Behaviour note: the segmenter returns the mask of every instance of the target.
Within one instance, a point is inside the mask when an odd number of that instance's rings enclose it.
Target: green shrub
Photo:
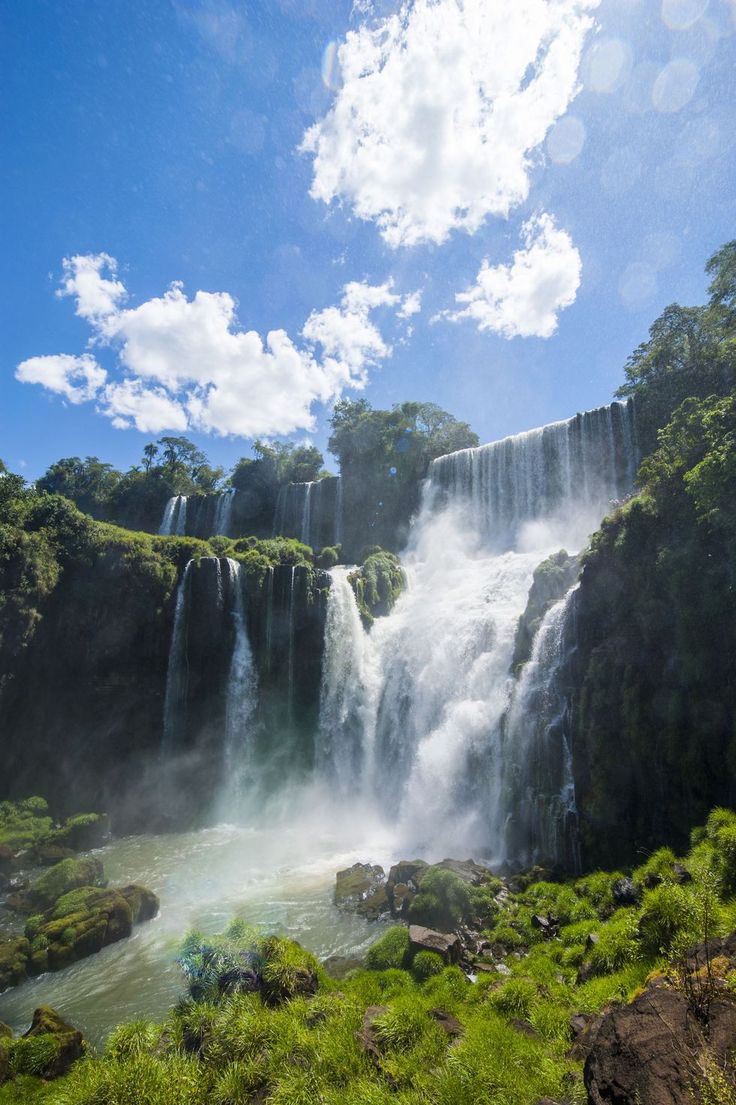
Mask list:
[[[436,952],[425,950],[417,953],[412,962],[412,971],[417,981],[422,982],[433,976],[440,974],[444,968],[444,962],[441,956]]]
[[[533,982],[524,978],[511,978],[489,996],[489,1002],[498,1013],[509,1018],[528,1019],[534,1002],[537,996],[537,989]]]
[[[664,884],[648,892],[644,897],[638,924],[639,939],[644,953],[651,956],[669,953],[677,940],[685,940],[696,937],[696,908],[692,895],[681,886]]]
[[[470,887],[453,871],[433,866],[422,877],[418,892],[411,903],[409,910],[409,916],[412,921],[444,930],[452,929],[470,916],[472,909]]]
[[[674,872],[674,865],[677,861],[675,854],[670,848],[664,847],[653,853],[645,863],[634,870],[632,877],[638,888],[652,887],[662,883],[672,883],[678,881]]]
[[[407,963],[409,955],[409,937],[408,930],[402,926],[395,926],[389,929],[369,947],[366,957],[366,966],[372,970],[384,970],[392,968],[403,968]]]

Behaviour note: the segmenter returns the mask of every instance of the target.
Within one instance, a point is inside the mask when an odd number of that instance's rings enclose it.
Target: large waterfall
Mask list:
[[[575,802],[570,735],[567,728],[570,661],[575,651],[574,589],[544,614],[530,657],[517,679],[511,672],[519,618],[525,610],[535,567],[562,547],[573,553],[583,547],[607,510],[631,490],[638,458],[632,405],[613,405],[475,449],[450,454],[433,462],[403,560],[408,585],[390,614],[364,629],[347,567],[338,567],[319,579],[307,567],[284,564],[265,570],[251,603],[238,562],[209,556],[187,566],[177,594],[166,695],[164,750],[196,746],[224,785],[228,815],[256,816],[259,801],[311,778],[337,801],[379,814],[391,829],[396,850],[432,856],[470,854],[496,860],[575,862]],[[314,548],[323,544],[328,524],[334,541],[341,481],[333,479],[283,488],[275,529],[286,533],[295,529]],[[170,510],[170,526],[177,526],[182,506]]]
[[[395,826],[399,846],[435,855],[471,852],[498,860],[544,858],[574,864],[571,826],[575,816],[570,751],[564,724],[564,701],[555,683],[570,645],[569,597],[545,616],[530,659],[516,687],[510,670],[518,621],[525,608],[535,566],[562,546],[573,552],[582,547],[612,503],[631,491],[638,457],[632,405],[614,404],[560,423],[435,460],[404,559],[409,585],[391,615],[376,622],[370,633],[356,640],[356,618],[341,578],[333,581],[326,640],[320,749],[331,770],[343,776],[356,765],[355,793],[369,794]]]

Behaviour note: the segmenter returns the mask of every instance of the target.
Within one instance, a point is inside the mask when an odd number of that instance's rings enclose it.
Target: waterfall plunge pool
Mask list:
[[[176,960],[177,950],[187,930],[195,927],[206,933],[220,933],[232,918],[239,915],[265,932],[274,932],[294,938],[323,960],[331,955],[361,956],[387,925],[338,911],[333,902],[335,872],[359,860],[391,863],[384,838],[365,833],[359,849],[345,846],[346,828],[299,821],[289,825],[282,822],[266,827],[249,828],[227,825],[181,834],[135,836],[115,840],[92,853],[102,861],[111,887],[136,881],[156,891],[162,901],[158,918],[135,927],[132,936],[60,971],[42,975],[0,995],[0,1018],[18,1032],[26,1031],[36,1006],[48,1003],[80,1030],[91,1043],[99,1046],[118,1023],[138,1019],[164,1019],[169,1008],[185,990],[185,980]]]

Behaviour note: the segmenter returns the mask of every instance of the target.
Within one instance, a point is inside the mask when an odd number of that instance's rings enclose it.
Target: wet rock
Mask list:
[[[337,873],[334,902],[339,909],[356,913],[370,920],[375,919],[390,912],[390,906],[386,888],[386,877],[382,866],[356,863],[352,867]]]
[[[640,893],[633,880],[627,877],[623,877],[615,881],[612,886],[612,894],[617,907],[634,906],[638,904],[640,900]]]
[[[159,912],[160,904],[158,897],[153,891],[138,884],[130,884],[118,890],[119,895],[126,900],[130,906],[133,924],[141,923],[155,918]]]
[[[459,963],[462,953],[462,944],[460,938],[455,934],[446,934],[418,925],[409,925],[410,953],[413,955],[421,951],[432,951],[438,953],[447,964]]]
[[[64,1021],[56,1011],[47,1006],[41,1006],[34,1011],[31,1026],[21,1039],[25,1040],[51,1036],[56,1044],[55,1052],[50,1053],[48,1060],[41,1070],[37,1071],[38,1075],[45,1079],[53,1079],[67,1073],[71,1066],[83,1055],[85,1048],[82,1033]]]
[[[0,937],[0,992],[23,981],[27,977],[28,973],[31,948],[28,940],[22,936],[12,936],[10,937]]]

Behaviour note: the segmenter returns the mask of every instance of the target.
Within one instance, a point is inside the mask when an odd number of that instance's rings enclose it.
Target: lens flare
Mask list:
[[[321,75],[323,83],[327,89],[334,91],[338,91],[342,84],[340,63],[338,53],[338,44],[335,40],[328,42],[323,52],[321,67]]]

